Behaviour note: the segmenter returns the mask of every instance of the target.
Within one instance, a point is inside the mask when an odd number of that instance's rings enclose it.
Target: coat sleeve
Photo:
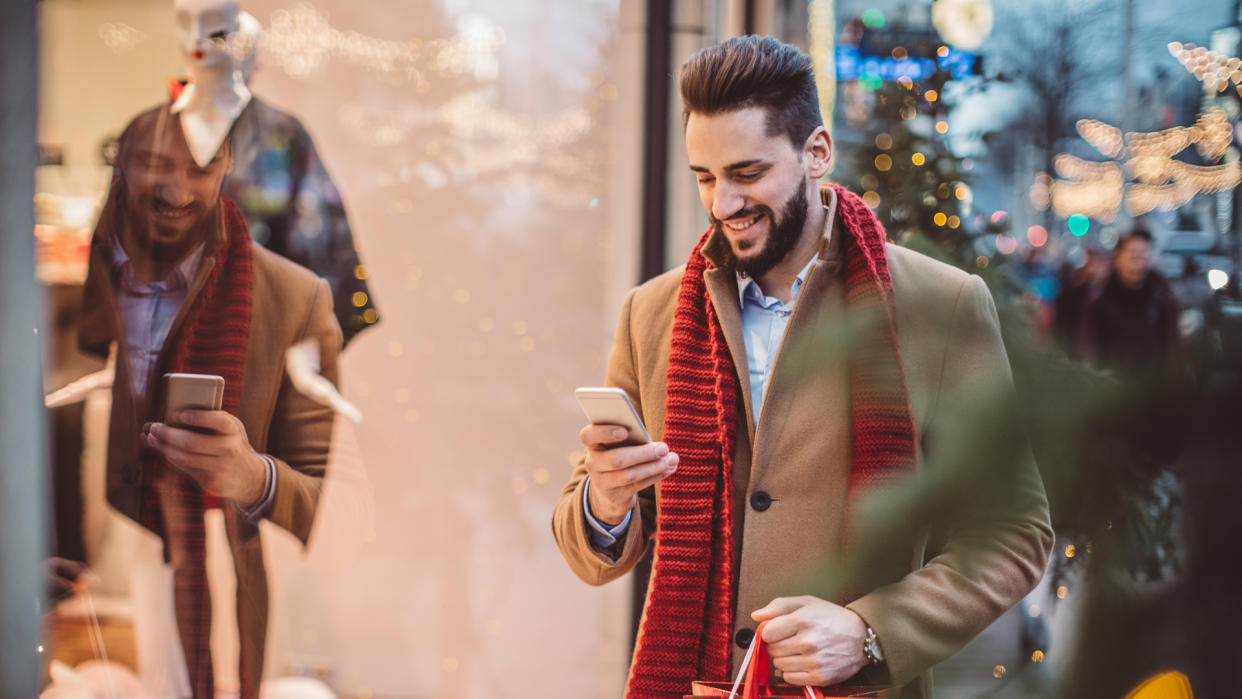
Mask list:
[[[588,474],[581,456],[553,512],[552,526],[554,536],[563,555],[576,575],[589,584],[598,585],[611,581],[632,570],[642,557],[655,530],[655,488],[649,488],[640,493],[627,530],[623,536],[611,549],[601,550],[592,544],[583,506],[583,489]],[[631,290],[623,303],[613,348],[609,358],[606,385],[625,389],[640,415],[645,415],[641,402],[630,325],[632,305],[636,290]]]
[[[1008,439],[1014,459],[997,452],[994,460],[981,459],[982,468],[947,462],[963,452],[962,441],[985,442],[990,437],[978,434],[978,402],[972,412],[971,401],[986,396],[1012,399],[1012,380],[991,295],[979,277],[971,275],[963,282],[956,300],[935,403],[922,432],[930,439],[931,464],[943,470],[962,469],[954,490],[987,494],[967,501],[965,513],[956,513],[936,546],[927,552],[933,557],[897,581],[878,588],[847,605],[874,628],[894,684],[905,685],[933,665],[951,656],[1036,586],[1044,571],[1053,540],[1045,493],[1030,450],[1023,438]],[[969,440],[951,439],[954,425],[967,425]],[[927,489],[926,479],[938,477],[924,473],[920,487]]]
[[[332,409],[305,396],[292,385],[286,373],[282,380],[269,433],[267,452],[275,460],[277,474],[275,496],[266,518],[294,534],[305,545],[309,539],[323,486],[330,451],[334,419]],[[319,278],[303,327],[295,342],[310,338],[316,339],[320,347],[321,375],[339,388],[338,358],[342,343],[342,335],[332,309],[332,296],[327,282]]]

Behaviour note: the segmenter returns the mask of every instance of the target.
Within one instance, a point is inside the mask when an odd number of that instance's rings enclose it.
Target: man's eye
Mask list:
[[[697,180],[699,184],[708,184],[715,180],[710,177],[705,177],[699,176]]]
[[[747,172],[743,173],[736,173],[735,178],[741,181],[752,181],[756,179],[761,175],[757,172]]]

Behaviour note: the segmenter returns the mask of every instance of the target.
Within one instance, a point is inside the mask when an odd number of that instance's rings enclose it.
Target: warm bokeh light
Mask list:
[[[924,94],[925,99],[929,102],[936,102],[938,99],[938,92],[933,89],[928,89]]]
[[[916,166],[922,166],[925,162],[925,156],[920,152],[915,152],[911,157],[911,162]]]
[[[1028,240],[1033,247],[1041,247],[1046,244],[1048,237],[1048,232],[1042,225],[1033,225],[1028,228],[1027,235]]]
[[[871,209],[877,209],[881,201],[881,198],[877,192],[870,190],[863,193],[862,199]]]
[[[1017,239],[1007,234],[998,234],[995,238],[995,244],[998,252],[1005,255],[1011,254],[1017,250]]]
[[[1008,212],[1003,210],[997,210],[991,215],[990,220],[992,224],[998,224],[1006,218],[1008,217]]]
[[[947,216],[942,212],[937,212],[933,218],[935,225],[940,226],[944,226],[947,222]]]
[[[891,135],[885,132],[883,132],[876,135],[875,140],[876,146],[882,150],[886,150],[892,147],[893,141]]]
[[[940,134],[946,134],[948,130],[948,125],[947,121],[941,120],[936,123],[935,127],[936,131]]]
[[[890,156],[886,154],[881,154],[875,157],[874,164],[876,169],[882,172],[888,171],[892,166],[892,160]]]

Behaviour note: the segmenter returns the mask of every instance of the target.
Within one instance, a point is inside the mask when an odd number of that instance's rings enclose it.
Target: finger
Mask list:
[[[630,468],[658,461],[670,454],[668,446],[661,442],[625,447],[617,447],[604,452],[595,452],[588,455],[589,464],[596,472],[617,471],[623,471]]]
[[[179,447],[161,441],[154,435],[150,435],[147,440],[149,445],[157,451],[166,464],[193,476],[205,470],[201,463],[201,456],[187,451]]]
[[[812,673],[818,671],[819,667],[814,655],[798,654],[781,656],[772,655],[772,666],[786,674],[799,672],[804,673]]]
[[[599,450],[605,450],[613,445],[626,439],[629,431],[623,426],[602,424],[589,424],[581,430],[579,435],[581,443],[590,449]]]
[[[235,418],[223,410],[202,410],[190,409],[179,411],[175,417],[180,425],[209,430],[221,434],[233,433],[236,429]]]
[[[827,679],[815,672],[797,671],[792,672],[784,672],[783,679],[788,684],[800,686],[822,686],[832,683]]]
[[[677,462],[677,456],[671,454],[657,460],[643,463],[626,469],[602,471],[592,475],[593,486],[597,486],[604,490],[615,490],[630,491],[626,494],[632,494],[666,477],[676,470]]]
[[[771,619],[784,615],[789,614],[804,606],[806,602],[804,598],[800,597],[784,597],[782,598],[776,598],[760,609],[752,612],[752,619],[759,622]],[[765,634],[765,641],[770,641]],[[772,628],[770,623],[767,628]]]
[[[204,455],[212,455],[217,451],[214,447],[214,442],[220,438],[216,435],[207,435],[161,423],[155,423],[151,427],[148,435],[163,444],[177,447],[185,452]]]
[[[806,634],[800,632],[802,628],[795,628],[794,633],[774,642],[769,642],[765,639],[765,647],[772,658],[785,657],[812,656],[817,650]],[[772,621],[765,627],[765,638],[768,631],[778,621]],[[785,629],[779,626],[776,633],[784,633]]]

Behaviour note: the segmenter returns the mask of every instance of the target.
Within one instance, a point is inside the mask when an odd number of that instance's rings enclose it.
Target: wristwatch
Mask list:
[[[866,630],[866,634],[863,645],[863,653],[869,665],[874,665],[884,660],[883,654],[878,642],[877,636],[872,628],[869,625]]]

